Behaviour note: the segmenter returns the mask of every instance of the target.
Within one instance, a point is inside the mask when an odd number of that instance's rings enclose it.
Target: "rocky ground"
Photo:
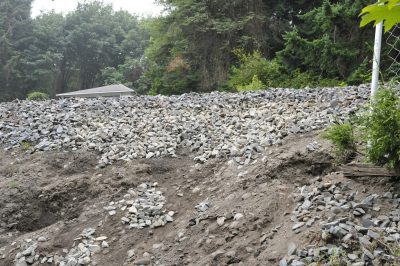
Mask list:
[[[343,89],[303,90],[274,90],[262,93],[232,94],[186,95],[178,97],[146,97],[92,100],[63,100],[38,103],[18,102],[0,104],[0,140],[3,148],[0,152],[0,265],[108,265],[351,265],[400,265],[400,183],[387,177],[347,179],[336,168],[329,144],[319,138],[319,130],[336,119],[345,119],[366,101],[369,89],[361,86]]]
[[[117,161],[127,161],[144,158],[148,159],[166,156],[176,156],[181,149],[189,149],[197,162],[204,162],[211,158],[235,157],[236,162],[247,163],[271,145],[280,144],[285,137],[292,134],[304,133],[323,128],[336,119],[346,119],[362,104],[368,99],[369,91],[365,85],[359,87],[314,89],[302,90],[276,89],[263,92],[256,92],[237,94],[228,93],[190,94],[169,97],[161,96],[151,97],[147,96],[115,99],[109,98],[102,99],[58,100],[39,102],[14,102],[0,105],[0,141],[9,149],[21,146],[30,151],[65,150],[89,150],[99,153],[99,166],[103,167]]]

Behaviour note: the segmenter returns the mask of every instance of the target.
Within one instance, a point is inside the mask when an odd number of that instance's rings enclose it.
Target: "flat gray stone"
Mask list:
[[[294,254],[295,254],[295,253],[297,249],[297,245],[295,243],[291,242],[290,244],[289,242],[287,255],[290,256]]]
[[[301,223],[298,223],[294,225],[293,224],[292,230],[296,230],[304,226],[306,224],[303,222],[299,222]]]

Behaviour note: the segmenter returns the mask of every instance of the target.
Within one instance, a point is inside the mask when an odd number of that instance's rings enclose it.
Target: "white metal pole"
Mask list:
[[[372,75],[371,90],[371,96],[374,96],[376,93],[378,88],[379,78],[379,73],[381,50],[382,35],[383,29],[383,24],[382,22],[378,24],[377,23],[375,30],[375,39],[374,46],[373,65]]]

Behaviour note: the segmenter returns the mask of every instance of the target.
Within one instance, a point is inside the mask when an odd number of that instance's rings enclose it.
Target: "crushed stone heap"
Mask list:
[[[336,119],[346,119],[367,101],[370,92],[367,86],[358,87],[307,89],[300,90],[286,89],[272,89],[265,91],[232,94],[215,92],[208,94],[200,94],[192,93],[179,96],[140,96],[121,98],[75,99],[50,100],[42,102],[18,101],[0,104],[0,144],[7,149],[23,147],[31,152],[51,150],[93,150],[99,152],[99,166],[103,166],[119,160],[131,160],[139,158],[153,158],[167,156],[176,156],[179,150],[187,150],[195,154],[195,161],[204,162],[210,158],[233,157],[238,164],[247,164],[258,157],[258,153],[272,145],[280,144],[285,137],[291,134],[303,133],[323,128]]]

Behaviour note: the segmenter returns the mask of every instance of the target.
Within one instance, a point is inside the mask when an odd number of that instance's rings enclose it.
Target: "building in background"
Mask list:
[[[120,85],[112,85],[100,87],[89,89],[71,92],[66,93],[58,94],[56,96],[61,98],[76,97],[88,98],[99,97],[113,97],[130,96],[135,94],[135,91],[123,85],[119,84]]]

